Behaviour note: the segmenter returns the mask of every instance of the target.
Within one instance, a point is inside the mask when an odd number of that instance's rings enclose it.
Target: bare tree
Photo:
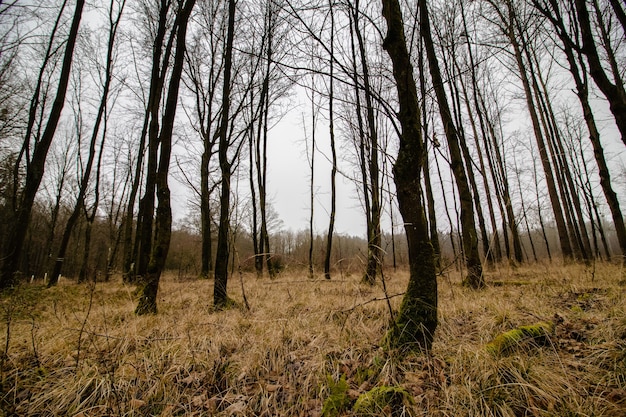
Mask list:
[[[70,29],[65,46],[65,50],[59,75],[56,95],[50,111],[49,117],[42,134],[35,142],[31,154],[30,149],[31,139],[31,131],[27,130],[24,140],[23,153],[17,158],[15,172],[19,171],[23,156],[30,159],[27,164],[24,185],[19,193],[17,187],[13,187],[15,195],[12,205],[13,209],[12,215],[6,220],[9,224],[6,239],[13,244],[3,246],[2,261],[2,267],[0,273],[0,287],[6,288],[15,284],[19,264],[36,194],[42,179],[45,167],[46,158],[60,119],[65,100],[71,69],[73,55],[85,1],[77,0]],[[34,112],[37,110],[40,96],[36,91],[31,104],[31,115],[28,120],[34,120]],[[56,33],[56,25],[50,38],[50,46]],[[42,73],[49,57],[48,51],[42,69]],[[62,16],[64,6],[62,7],[57,20]]]
[[[478,239],[476,233],[472,196],[463,164],[463,160],[459,143],[458,131],[453,120],[434,47],[430,25],[428,7],[426,0],[419,0],[418,5],[420,12],[420,34],[423,39],[433,85],[437,98],[438,105],[450,153],[450,161],[458,189],[460,200],[463,245],[468,274],[464,279],[464,283],[473,288],[481,288],[485,285],[482,271],[482,267],[478,251]]]
[[[394,168],[394,180],[396,184],[399,208],[404,221],[409,251],[409,261],[410,275],[409,284],[393,326],[386,337],[389,346],[413,350],[422,349],[427,350],[431,348],[434,334],[437,324],[437,286],[433,250],[430,242],[424,208],[419,194],[421,178],[421,172],[424,167],[424,146],[419,118],[420,114],[417,95],[417,90],[404,32],[404,24],[400,5],[397,0],[382,0],[382,13],[387,23],[387,32],[383,45],[392,60],[394,77],[398,94],[399,110],[398,116],[402,129],[398,154]]]
[[[101,157],[106,137],[106,132],[101,133],[101,125],[104,119],[113,77],[114,51],[116,36],[120,21],[125,5],[125,0],[116,5],[116,1],[111,0],[108,13],[109,21],[107,51],[105,60],[105,71],[103,77],[103,87],[98,108],[91,135],[87,160],[81,176],[78,195],[73,209],[67,221],[52,273],[49,279],[48,286],[53,286],[58,283],[58,279],[61,273],[65,255],[74,226],[83,209],[86,210],[85,205],[85,197],[89,188],[93,165],[96,158],[96,149],[99,144],[98,175],[101,164]],[[99,178],[95,181],[98,182]]]
[[[195,0],[186,0],[179,4],[174,27],[176,34],[176,50],[168,90],[159,138],[160,154],[156,172],[148,172],[147,176],[155,176],[156,193],[158,200],[154,227],[155,233],[154,243],[151,249],[149,264],[147,268],[146,275],[141,284],[141,293],[138,304],[135,310],[136,314],[153,314],[157,312],[156,302],[159,283],[170,246],[172,215],[168,177],[171,153],[174,124],[178,101],[178,95],[186,49],[186,34],[190,15],[195,4]]]
[[[229,158],[228,152],[230,147],[228,132],[230,119],[230,99],[234,35],[236,4],[236,0],[228,0],[228,19],[224,57],[224,65],[221,112],[219,127],[215,135],[219,137],[218,150],[221,178],[220,217],[219,223],[215,271],[214,296],[214,307],[223,308],[227,306],[228,302],[227,292],[229,249],[230,205],[232,162]]]
[[[586,0],[572,0],[575,6],[582,42],[582,51],[587,58],[590,75],[609,102],[610,110],[614,117],[617,126],[619,130],[624,144],[626,145],[626,93],[618,64],[610,45],[606,26],[598,10],[597,2],[593,2],[597,19],[593,24],[598,28],[606,51],[613,77],[613,82],[606,73],[598,52],[592,29],[592,23]],[[614,9],[620,16],[619,11],[623,11],[619,5],[615,5]]]
[[[334,66],[335,40],[334,42],[335,30],[335,22],[333,0],[329,0],[330,28],[329,87],[328,96],[329,110],[328,108],[330,146],[331,150],[331,161],[332,165],[331,172],[331,206],[329,218],[329,223],[327,235],[327,240],[324,264],[324,275],[326,279],[331,279],[331,261],[333,237],[336,215],[336,188],[337,158],[334,122],[334,79],[335,75]]]
[[[584,119],[589,133],[589,139],[593,147],[593,154],[598,167],[598,174],[603,192],[611,213],[624,262],[626,262],[626,229],[618,198],[611,184],[611,178],[603,147],[600,138],[600,134],[589,99],[589,86],[586,67],[582,58],[581,49],[578,39],[569,35],[570,31],[566,25],[563,17],[564,11],[557,0],[550,0],[546,1],[534,0],[534,6],[552,23],[561,42],[561,47],[567,59],[569,70],[575,83],[576,91],[582,110]],[[571,1],[568,6],[572,7]]]

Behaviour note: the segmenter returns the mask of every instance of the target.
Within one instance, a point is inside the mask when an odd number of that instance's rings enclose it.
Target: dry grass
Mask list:
[[[502,268],[487,273],[487,281],[495,284],[478,293],[461,287],[459,273],[440,276],[440,322],[433,351],[427,356],[413,355],[401,358],[377,347],[389,323],[389,312],[384,297],[381,285],[370,288],[359,284],[359,275],[330,281],[305,279],[305,275],[284,275],[273,281],[245,276],[245,290],[251,309],[235,308],[224,312],[211,309],[212,281],[179,281],[165,276],[159,294],[159,315],[146,317],[135,317],[133,289],[116,282],[81,286],[67,282],[52,290],[30,285],[1,298],[3,322],[0,350],[5,351],[7,333],[11,336],[2,362],[0,415],[75,416],[204,416],[319,416],[336,382],[346,379],[350,401],[374,386],[403,386],[411,395],[413,403],[380,411],[390,415],[493,416],[615,416],[626,415],[626,304],[620,269],[607,263],[593,267],[541,265],[514,269]],[[485,344],[504,331],[541,321],[554,321],[557,329],[543,345],[528,343],[497,357],[485,351]],[[389,294],[403,293],[407,282],[407,273],[387,274]],[[242,300],[238,277],[231,278],[231,297]],[[397,309],[401,297],[393,297],[390,303]],[[348,405],[342,415],[352,415]]]

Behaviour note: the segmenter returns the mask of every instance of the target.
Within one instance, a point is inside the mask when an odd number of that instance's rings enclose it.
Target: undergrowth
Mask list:
[[[597,263],[593,270],[579,265],[556,266],[542,265],[515,268],[499,267],[486,273],[487,288],[478,292],[462,287],[460,274],[449,272],[439,278],[439,325],[430,354],[401,356],[378,346],[389,325],[389,312],[381,285],[371,287],[361,284],[359,275],[330,280],[306,278],[306,274],[284,274],[273,280],[244,275],[244,285],[250,309],[243,308],[240,283],[235,279],[229,293],[237,303],[235,308],[219,311],[212,308],[212,280],[183,280],[167,275],[163,278],[158,301],[159,315],[137,317],[133,313],[135,305],[134,288],[122,285],[121,279],[106,283],[77,285],[68,281],[51,290],[33,283],[0,295],[1,334],[0,415],[75,416],[340,416],[373,415],[406,416],[566,416],[590,415],[619,416],[626,414],[626,303],[618,266]],[[553,324],[540,338],[522,338],[500,350],[488,349],[489,343],[517,329],[543,322]],[[406,273],[385,274],[392,308],[397,310],[408,278]]]

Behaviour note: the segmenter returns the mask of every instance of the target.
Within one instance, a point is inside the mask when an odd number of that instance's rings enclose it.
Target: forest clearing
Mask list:
[[[307,274],[287,271],[272,280],[245,273],[230,280],[229,293],[236,302],[229,308],[216,312],[211,303],[213,280],[181,279],[169,272],[161,281],[158,315],[135,316],[135,287],[122,284],[119,275],[110,282],[78,284],[65,278],[53,289],[32,283],[2,294],[2,415],[75,416],[350,416],[354,415],[513,416],[622,416],[626,411],[626,300],[621,266],[600,262],[587,265],[534,264],[516,268],[500,266],[485,272],[486,289],[475,290],[462,286],[459,272],[439,274],[439,322],[431,352],[402,354],[381,348],[381,341],[391,323],[389,305],[395,315],[408,280],[408,272],[388,272],[384,275],[388,299],[380,282],[373,286],[362,284],[360,274],[345,275],[331,280],[307,278]],[[546,326],[541,337],[527,336],[499,350],[488,349],[488,344],[505,332],[540,323]],[[385,400],[370,401],[379,393]]]

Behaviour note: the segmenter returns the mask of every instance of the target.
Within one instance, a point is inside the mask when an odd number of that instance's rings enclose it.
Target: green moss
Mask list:
[[[394,323],[385,336],[382,342],[383,349],[396,350],[407,352],[430,351],[437,324],[437,283],[433,258],[433,250],[430,242],[419,242],[413,255],[415,259],[411,261],[409,283]]]
[[[570,310],[573,312],[578,313],[582,313],[585,311],[579,305],[575,305],[570,308]]]
[[[353,408],[354,414],[358,416],[368,416],[395,415],[402,412],[402,409],[413,404],[413,400],[410,395],[403,387],[379,386],[359,396]]]
[[[339,380],[335,382],[331,375],[327,375],[327,385],[329,394],[323,404],[322,413],[322,417],[335,417],[340,415],[341,413],[349,408],[352,402],[348,395],[349,386],[344,375],[341,376]]]
[[[361,367],[357,368],[354,376],[354,380],[356,384],[360,385],[367,381],[373,380],[380,372],[379,368],[374,366],[375,367]]]
[[[525,341],[531,341],[539,345],[543,345],[547,343],[548,337],[554,330],[554,325],[550,322],[540,322],[534,325],[522,326],[508,331],[497,336],[490,342],[486,346],[486,350],[490,353],[496,355],[511,351]]]

